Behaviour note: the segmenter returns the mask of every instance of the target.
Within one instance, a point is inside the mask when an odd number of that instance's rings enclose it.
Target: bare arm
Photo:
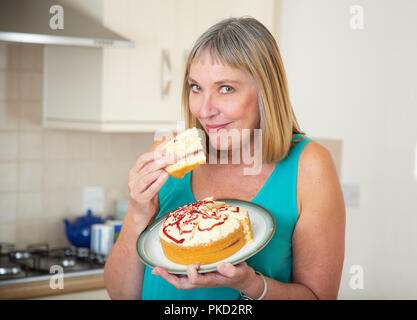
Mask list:
[[[117,241],[114,246],[106,262],[104,273],[105,283],[109,296],[113,299],[140,299],[143,279],[144,266],[140,260],[136,251],[136,244],[137,238],[143,231],[147,225],[146,221],[134,221],[136,214],[135,210],[130,203],[123,223],[123,227]]]
[[[169,176],[163,169],[168,163],[172,163],[172,159],[164,159],[161,154],[156,154],[153,152],[163,140],[153,144],[149,153],[141,155],[129,173],[129,185],[130,200],[128,208],[123,224],[121,232],[106,262],[104,273],[105,284],[109,295],[112,299],[140,299],[143,281],[144,266],[140,260],[136,251],[136,242],[138,237],[145,229],[159,211],[159,203],[158,192]]]
[[[310,142],[305,147],[300,157],[298,171],[297,194],[299,205],[299,218],[295,227],[292,240],[293,254],[293,268],[292,283],[285,284],[267,277],[268,292],[264,299],[336,299],[339,289],[344,257],[345,225],[345,206],[339,181],[331,155],[325,148],[314,142]],[[253,274],[249,277],[247,289],[243,289],[245,293],[255,298],[260,296],[263,290],[263,283],[261,277]]]
[[[301,198],[301,208],[298,221],[293,234],[293,282],[301,284],[310,289],[318,299],[337,299],[344,259],[345,237],[345,206],[340,184],[332,158],[328,151],[323,147],[310,141],[303,151],[304,155],[300,158],[299,173],[299,190]]]

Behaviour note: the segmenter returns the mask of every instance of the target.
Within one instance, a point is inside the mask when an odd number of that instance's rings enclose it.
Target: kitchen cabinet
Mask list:
[[[182,120],[181,103],[181,93],[185,60],[196,38],[211,25],[230,16],[252,15],[262,21],[270,30],[274,31],[276,0],[251,1],[253,0],[203,1],[179,0],[175,1],[157,0],[150,1],[126,0],[117,1],[102,0],[102,11],[94,14],[102,17],[102,22],[106,27],[119,33],[135,43],[135,48],[93,48],[44,46],[44,94],[43,123],[45,127],[78,130],[86,130],[116,132],[151,132],[159,129],[176,130],[178,120]]]

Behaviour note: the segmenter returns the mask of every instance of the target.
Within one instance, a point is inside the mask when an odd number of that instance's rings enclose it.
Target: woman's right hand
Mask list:
[[[158,192],[168,178],[168,173],[163,169],[169,164],[175,163],[175,157],[159,150],[154,150],[141,155],[137,160],[133,167],[129,172],[129,179],[128,184],[130,200],[129,204],[133,210],[133,218],[136,223],[146,223],[146,225],[152,220],[159,211],[159,203]]]

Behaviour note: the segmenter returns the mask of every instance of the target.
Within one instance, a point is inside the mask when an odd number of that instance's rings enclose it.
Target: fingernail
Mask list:
[[[156,275],[160,275],[159,271],[157,269],[153,269],[152,272],[152,274]]]

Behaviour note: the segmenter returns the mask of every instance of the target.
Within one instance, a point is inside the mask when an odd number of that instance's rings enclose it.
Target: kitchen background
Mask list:
[[[52,246],[69,246],[62,218],[74,218],[83,214],[83,192],[85,187],[102,187],[104,192],[103,211],[96,213],[104,217],[115,213],[116,200],[128,198],[127,179],[129,170],[139,155],[147,151],[158,129],[175,129],[176,122],[180,117],[180,92],[184,59],[194,40],[208,27],[223,18],[248,14],[260,19],[276,36],[287,72],[292,102],[301,127],[309,135],[326,145],[335,157],[346,200],[346,252],[339,299],[417,299],[417,214],[417,132],[415,124],[417,117],[417,45],[415,39],[417,27],[417,2],[410,0],[325,0],[199,1],[69,0],[58,2],[87,16],[135,43],[134,48],[87,48],[0,42],[0,242],[12,242],[20,249],[32,243],[47,242]],[[79,69],[73,67],[78,63],[84,66]],[[88,293],[83,298],[96,298]]]

